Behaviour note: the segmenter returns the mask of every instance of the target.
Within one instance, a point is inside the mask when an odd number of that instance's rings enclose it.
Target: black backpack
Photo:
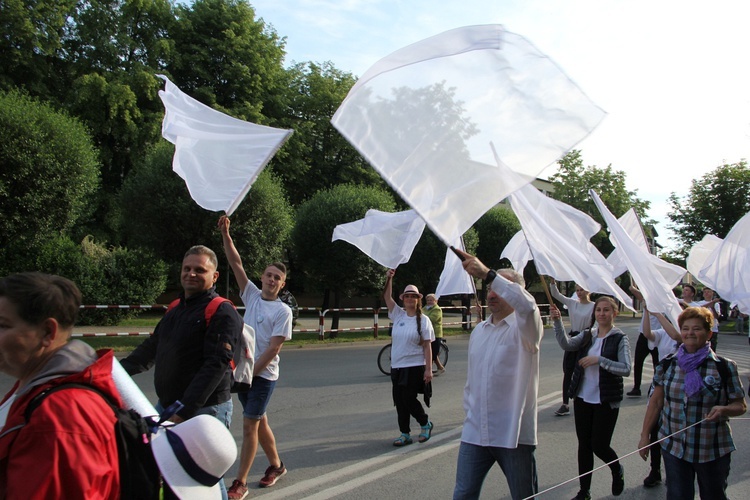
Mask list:
[[[64,383],[59,385],[46,389],[31,399],[25,411],[25,421],[28,422],[32,414],[49,395],[60,390],[72,388],[87,390],[99,394],[112,409],[116,417],[115,428],[115,437],[118,449],[120,478],[120,499],[133,499],[158,500],[161,486],[160,473],[151,449],[151,433],[158,424],[151,419],[142,417],[136,411],[120,408],[112,402],[108,396],[100,390],[90,385],[75,383]]]

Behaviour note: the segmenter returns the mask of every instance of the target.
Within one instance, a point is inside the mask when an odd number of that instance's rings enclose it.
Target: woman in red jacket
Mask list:
[[[32,414],[27,423],[24,412],[31,399],[44,390],[62,383],[75,382],[94,386],[109,396],[114,403],[122,404],[112,378],[112,350],[99,355],[88,345],[79,341],[69,341],[81,301],[81,295],[74,283],[62,277],[36,273],[20,273],[0,279],[0,371],[15,378],[17,382],[0,403],[0,498],[60,498],[113,499],[120,497],[118,455],[114,432],[115,414],[101,396],[85,389],[70,388],[50,394]]]

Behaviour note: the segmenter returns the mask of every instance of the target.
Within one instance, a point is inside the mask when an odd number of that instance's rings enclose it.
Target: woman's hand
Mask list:
[[[597,356],[587,356],[579,360],[579,365],[584,369],[591,366],[596,365],[599,363],[599,357]]]
[[[426,383],[430,383],[433,378],[432,370],[430,366],[428,370],[427,367],[426,367],[424,375],[424,382]]]
[[[554,304],[550,304],[550,316],[553,321],[561,319],[561,313],[559,309]]]

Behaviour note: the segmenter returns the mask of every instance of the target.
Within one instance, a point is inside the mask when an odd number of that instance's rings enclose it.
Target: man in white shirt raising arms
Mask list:
[[[543,332],[541,316],[534,299],[525,289],[522,275],[512,269],[490,270],[478,259],[464,252],[455,251],[464,258],[463,267],[472,276],[485,280],[491,287],[487,300],[491,316],[476,326],[471,335],[469,344],[467,381],[464,391],[464,408],[466,412],[458,458],[454,499],[478,499],[484,480],[494,463],[498,463],[506,476],[512,499],[531,497],[538,492],[535,452],[537,441],[537,404],[539,369],[539,347]]]

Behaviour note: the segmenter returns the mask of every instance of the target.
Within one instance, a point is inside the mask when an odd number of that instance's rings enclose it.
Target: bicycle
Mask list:
[[[391,375],[391,350],[392,344],[390,343],[381,348],[377,358],[378,369],[385,375]],[[449,354],[449,349],[444,338],[439,338],[440,344],[440,350],[438,356],[441,363],[444,367],[447,365]]]

